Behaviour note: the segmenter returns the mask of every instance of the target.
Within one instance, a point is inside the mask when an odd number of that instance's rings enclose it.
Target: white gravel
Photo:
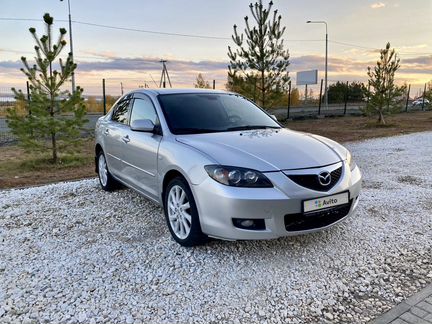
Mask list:
[[[270,323],[367,322],[432,281],[432,132],[428,132],[348,144],[364,174],[364,187],[358,212],[345,222],[326,231],[310,235],[268,241],[234,242],[214,241],[205,246],[191,249],[182,248],[171,239],[160,208],[130,190],[107,193],[101,190],[96,180],[63,183],[21,190],[0,191],[0,323]]]

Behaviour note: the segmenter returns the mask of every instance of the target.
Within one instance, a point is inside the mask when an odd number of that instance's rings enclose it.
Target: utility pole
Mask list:
[[[149,75],[156,87],[158,86],[156,82],[150,73]]]
[[[123,97],[124,92],[123,83],[121,82],[120,81],[121,85],[120,83],[121,87],[121,94]]]
[[[168,72],[166,65],[166,63],[167,61],[162,59],[162,60],[159,61],[161,62],[163,66],[162,67],[162,71],[159,88],[166,88],[166,80],[168,80],[171,89],[172,87],[172,86]]]
[[[325,50],[325,78],[324,83],[325,83],[324,87],[325,105],[328,110],[328,26],[326,21],[312,21],[310,20],[305,23],[311,24],[309,23],[321,24],[325,24],[325,28],[326,32],[325,37],[326,41]]]
[[[105,83],[105,79],[102,79],[102,83],[103,99],[103,112],[105,116],[106,114],[106,92]]]
[[[288,88],[288,99],[287,116],[287,121],[290,117],[290,113],[291,101],[291,81],[289,81]]]
[[[70,50],[72,61],[74,61],[73,49],[72,32],[72,24],[71,13],[70,0],[68,0],[68,10],[69,16],[68,14],[69,26],[69,30],[70,46]],[[71,77],[72,81],[72,93],[75,93],[75,75],[73,72]],[[64,0],[60,0],[61,2]]]

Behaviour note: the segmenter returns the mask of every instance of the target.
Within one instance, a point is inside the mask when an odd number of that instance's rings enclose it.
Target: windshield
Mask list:
[[[241,96],[232,94],[191,93],[189,94],[167,94],[158,96],[161,106],[171,132],[175,134],[190,134],[233,131],[255,129],[280,128],[280,125],[264,112],[252,103]]]

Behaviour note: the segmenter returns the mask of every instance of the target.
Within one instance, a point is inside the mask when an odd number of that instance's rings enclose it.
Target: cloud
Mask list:
[[[420,56],[412,58],[403,59],[402,62],[406,64],[415,65],[420,65],[424,67],[428,67],[426,66],[432,67],[432,55],[426,55],[424,56]]]
[[[102,60],[97,59],[91,60],[78,61],[77,83],[85,88],[87,94],[92,93],[100,94],[102,78],[106,78],[108,93],[116,95],[120,93],[120,82],[122,82],[126,92],[146,83],[151,87],[158,87],[160,79],[162,65],[157,57],[115,57],[110,53],[106,53],[106,59]],[[202,73],[207,81],[216,80],[217,88],[223,89],[227,79],[227,71],[228,61],[223,60],[217,61],[204,60],[200,61],[183,60],[172,57],[166,64],[174,87],[192,87],[198,73]],[[360,59],[355,54],[348,57],[341,57],[329,56],[329,81],[365,81],[367,77],[366,71],[368,66],[375,66],[378,55],[364,57]],[[397,78],[399,82],[407,81],[413,84],[419,84],[428,81],[432,72],[432,55],[422,55],[415,57],[401,58],[401,68],[398,72]],[[25,85],[25,76],[18,70],[23,66],[21,61],[0,61],[0,88],[9,88],[13,86]],[[319,55],[304,55],[294,57],[290,59],[289,73],[294,82],[297,71],[316,69],[320,71],[320,79],[324,75],[324,57]]]
[[[371,4],[370,8],[371,7],[373,9],[378,9],[383,8],[387,5],[386,4],[381,2],[379,2]]]
[[[84,71],[99,71],[108,70],[149,71],[160,70],[162,66],[159,58],[148,57],[126,58],[117,57],[103,61],[98,61],[94,62],[89,61],[79,62],[78,65],[79,70]],[[193,70],[197,71],[214,70],[226,69],[228,65],[228,62],[216,61],[197,61],[175,60],[170,60],[166,63],[168,70],[183,71],[189,71]]]
[[[14,69],[18,70],[22,68],[23,67],[23,63],[20,61],[0,61],[0,68],[10,69]]]

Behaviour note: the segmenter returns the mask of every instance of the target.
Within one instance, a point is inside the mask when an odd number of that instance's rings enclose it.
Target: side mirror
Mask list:
[[[272,114],[271,115],[270,114],[271,118],[275,120],[276,121],[278,121],[276,116]]]
[[[139,120],[135,120],[131,123],[130,127],[132,131],[147,132],[153,133],[155,129],[155,126],[153,122],[149,119],[137,119]]]

